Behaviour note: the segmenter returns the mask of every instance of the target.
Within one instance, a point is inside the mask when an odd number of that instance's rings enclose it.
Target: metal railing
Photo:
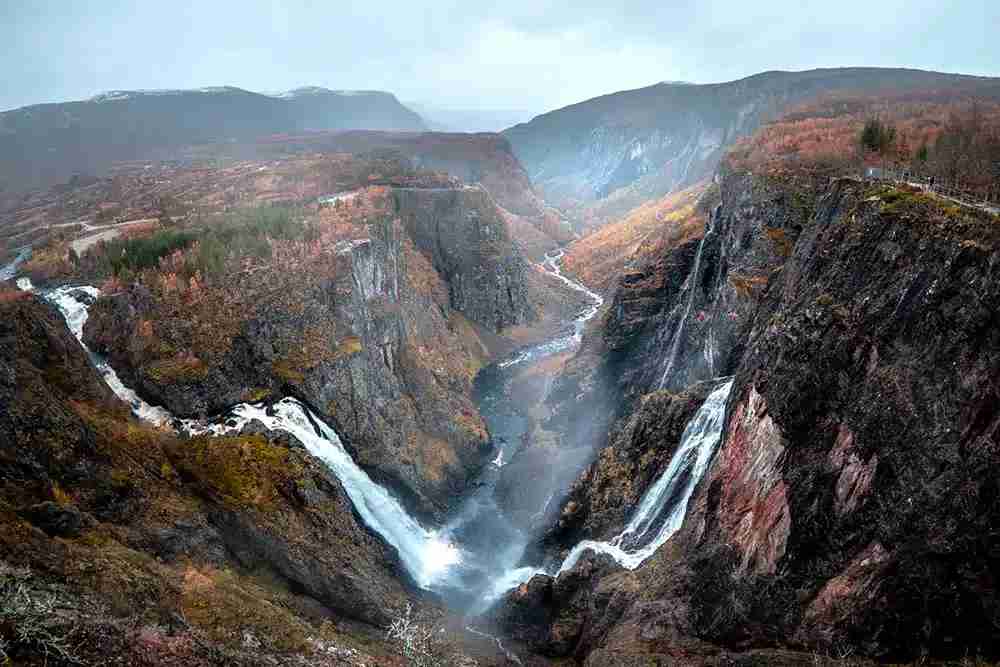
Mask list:
[[[1000,214],[1000,188],[994,197],[988,196],[984,197],[961,187],[958,183],[954,183],[934,177],[920,175],[916,173],[905,169],[868,167],[864,171],[863,176],[864,180],[885,181],[895,183],[901,183],[916,187],[957,203],[996,214]]]

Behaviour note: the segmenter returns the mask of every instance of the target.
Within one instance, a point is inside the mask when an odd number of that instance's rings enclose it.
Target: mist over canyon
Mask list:
[[[756,665],[995,664],[1000,658],[1000,487],[1000,78],[865,67],[765,72],[718,85],[669,82],[594,98],[539,115],[401,103],[393,93],[306,86],[267,95],[233,87],[115,91],[81,101],[27,106],[0,116],[0,660],[25,665]]]

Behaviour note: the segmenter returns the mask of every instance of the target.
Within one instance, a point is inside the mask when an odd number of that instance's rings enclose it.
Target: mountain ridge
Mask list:
[[[38,104],[0,113],[0,189],[15,192],[65,181],[76,173],[102,173],[116,161],[151,158],[187,146],[218,141],[244,140],[273,134],[311,130],[343,130],[352,129],[425,131],[427,126],[420,116],[399,102],[392,93],[361,91],[333,91],[314,87],[291,90],[289,96],[278,97],[227,86],[193,90],[133,91],[109,91],[88,100]]]
[[[769,71],[728,82],[679,86],[663,83],[599,96],[547,113],[503,131],[540,192],[552,204],[581,218],[587,212],[599,223],[607,222],[645,201],[693,184],[712,173],[728,147],[790,106],[828,93],[898,91],[939,89],[991,98],[1000,97],[1000,79],[899,68],[827,68],[795,72]]]

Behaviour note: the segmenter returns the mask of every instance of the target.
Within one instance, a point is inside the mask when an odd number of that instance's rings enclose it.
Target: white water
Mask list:
[[[122,400],[129,405],[136,416],[157,426],[164,426],[170,424],[174,418],[166,409],[146,403],[130,388],[123,383],[106,359],[92,352],[83,342],[83,328],[88,318],[89,304],[100,295],[100,289],[90,286],[62,287],[42,292],[41,295],[60,310],[71,332],[90,357],[112,391]],[[30,281],[26,282],[27,291],[33,291]],[[20,279],[17,284],[21,286]]]
[[[644,494],[627,525],[620,534],[608,541],[585,540],[578,543],[556,570],[527,566],[508,571],[494,581],[492,588],[485,597],[489,599],[482,611],[505,593],[539,574],[555,577],[574,566],[586,551],[610,555],[619,566],[632,570],[642,564],[678,530],[683,522],[691,495],[711,463],[722,435],[726,405],[733,383],[731,378],[713,390],[686,427],[678,447],[665,471]]]
[[[566,252],[561,249],[554,253],[546,254],[545,260],[542,264],[550,276],[560,281],[573,290],[583,293],[590,299],[591,303],[578,314],[574,321],[573,334],[566,336],[562,336],[520,352],[510,359],[497,364],[501,368],[507,368],[511,366],[553,355],[573,348],[582,342],[582,336],[587,322],[593,318],[599,311],[604,302],[603,297],[589,289],[581,283],[565,276],[562,272],[559,262]]]
[[[304,445],[309,452],[324,462],[340,481],[363,522],[398,550],[402,562],[416,583],[423,588],[429,588],[452,566],[460,562],[461,554],[457,547],[442,537],[438,531],[426,529],[408,513],[391,493],[371,480],[369,476],[354,463],[335,431],[294,398],[285,398],[267,409],[261,405],[242,404],[235,407],[225,423],[212,426],[210,430],[217,434],[240,432],[250,421],[258,421],[269,429],[288,433]]]
[[[726,405],[733,383],[730,379],[713,390],[684,430],[679,446],[666,470],[644,494],[629,523],[621,533],[608,542],[585,540],[575,546],[560,567],[557,574],[573,567],[586,550],[611,555],[618,564],[628,569],[635,569],[669,539],[680,527],[684,519],[689,499],[710,464],[722,435]]]
[[[342,484],[362,522],[398,550],[402,563],[419,587],[430,590],[465,589],[478,591],[479,603],[472,611],[484,611],[507,591],[543,572],[555,576],[574,565],[586,550],[609,554],[622,566],[634,570],[676,531],[683,520],[690,495],[709,464],[719,440],[731,381],[715,389],[684,431],[683,439],[666,471],[645,494],[624,532],[609,542],[585,541],[577,545],[559,568],[553,571],[537,567],[513,567],[523,555],[526,543],[519,531],[512,526],[491,529],[485,547],[465,534],[478,516],[497,507],[482,489],[468,499],[452,522],[440,530],[427,529],[406,512],[401,503],[357,466],[346,451],[337,433],[297,400],[288,397],[271,406],[239,404],[223,419],[208,423],[189,420],[176,420],[165,409],[147,404],[123,384],[106,361],[83,346],[82,335],[89,305],[101,292],[88,286],[57,288],[42,294],[61,311],[72,333],[89,354],[113,391],[130,405],[137,416],[158,425],[174,424],[190,434],[211,433],[218,435],[240,431],[248,422],[256,420],[268,428],[290,434],[329,467]],[[551,274],[572,288],[589,295],[593,303],[576,318],[573,335],[565,337],[565,349],[579,344],[585,323],[595,315],[604,301],[600,296],[562,275],[558,265],[562,252],[545,259]],[[507,365],[552,354],[550,343],[528,351]],[[505,451],[501,445],[493,462],[496,471],[504,464]],[[502,527],[507,521],[496,513],[494,523]],[[466,586],[470,576],[477,580],[471,589]],[[30,281],[18,284],[31,289]],[[489,582],[483,589],[483,577]]]
[[[385,489],[374,482],[353,462],[335,431],[295,399],[285,398],[267,410],[262,405],[238,404],[222,421],[205,423],[195,420],[177,420],[164,408],[150,405],[138,397],[132,389],[124,385],[105,359],[91,352],[82,341],[83,328],[88,316],[89,304],[100,295],[100,290],[91,286],[57,288],[42,295],[60,310],[71,332],[91,358],[113,392],[129,405],[139,418],[160,426],[175,423],[184,431],[192,435],[208,433],[219,435],[240,431],[249,421],[257,420],[269,429],[285,432],[296,438],[315,456],[328,465],[343,486],[356,510],[365,524],[398,550],[402,562],[416,583],[423,588],[429,588],[445,574],[448,568],[460,562],[461,555],[457,547],[439,536],[438,532],[426,529],[405,511],[399,501]],[[498,455],[497,466],[502,465],[502,449]]]
[[[341,483],[364,523],[397,549],[404,565],[417,584],[427,589],[451,566],[460,562],[460,552],[455,546],[419,524],[388,491],[375,483],[350,458],[336,432],[295,399],[285,398],[267,410],[259,405],[241,404],[232,409],[229,415],[220,422],[206,423],[195,420],[177,420],[164,408],[150,405],[138,397],[132,389],[124,385],[106,360],[88,349],[82,339],[90,303],[100,295],[100,290],[91,286],[63,287],[45,292],[41,295],[59,309],[71,332],[91,358],[113,392],[129,405],[139,418],[160,426],[176,423],[184,431],[192,435],[208,433],[219,435],[240,431],[249,422],[255,420],[272,430],[282,431],[295,437],[315,456],[327,464]],[[498,465],[502,465],[502,450],[498,456]],[[30,290],[30,280],[22,285]]]
[[[686,306],[673,333],[670,350],[667,356],[662,376],[658,385],[658,389],[663,389],[675,365],[693,304],[698,291],[697,286],[704,247],[706,242],[714,231],[714,218],[710,217],[707,229],[698,246],[692,271],[688,275],[682,288],[688,291]]]

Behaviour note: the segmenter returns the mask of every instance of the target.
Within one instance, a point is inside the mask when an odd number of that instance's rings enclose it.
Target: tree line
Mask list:
[[[967,110],[952,112],[935,138],[929,142],[923,141],[915,146],[910,143],[906,134],[898,130],[895,125],[876,116],[867,120],[858,137],[858,145],[864,157],[878,157],[883,167],[889,165],[911,171],[919,177],[928,178],[986,200],[1000,201],[1000,123],[984,114],[979,103],[973,101]]]

